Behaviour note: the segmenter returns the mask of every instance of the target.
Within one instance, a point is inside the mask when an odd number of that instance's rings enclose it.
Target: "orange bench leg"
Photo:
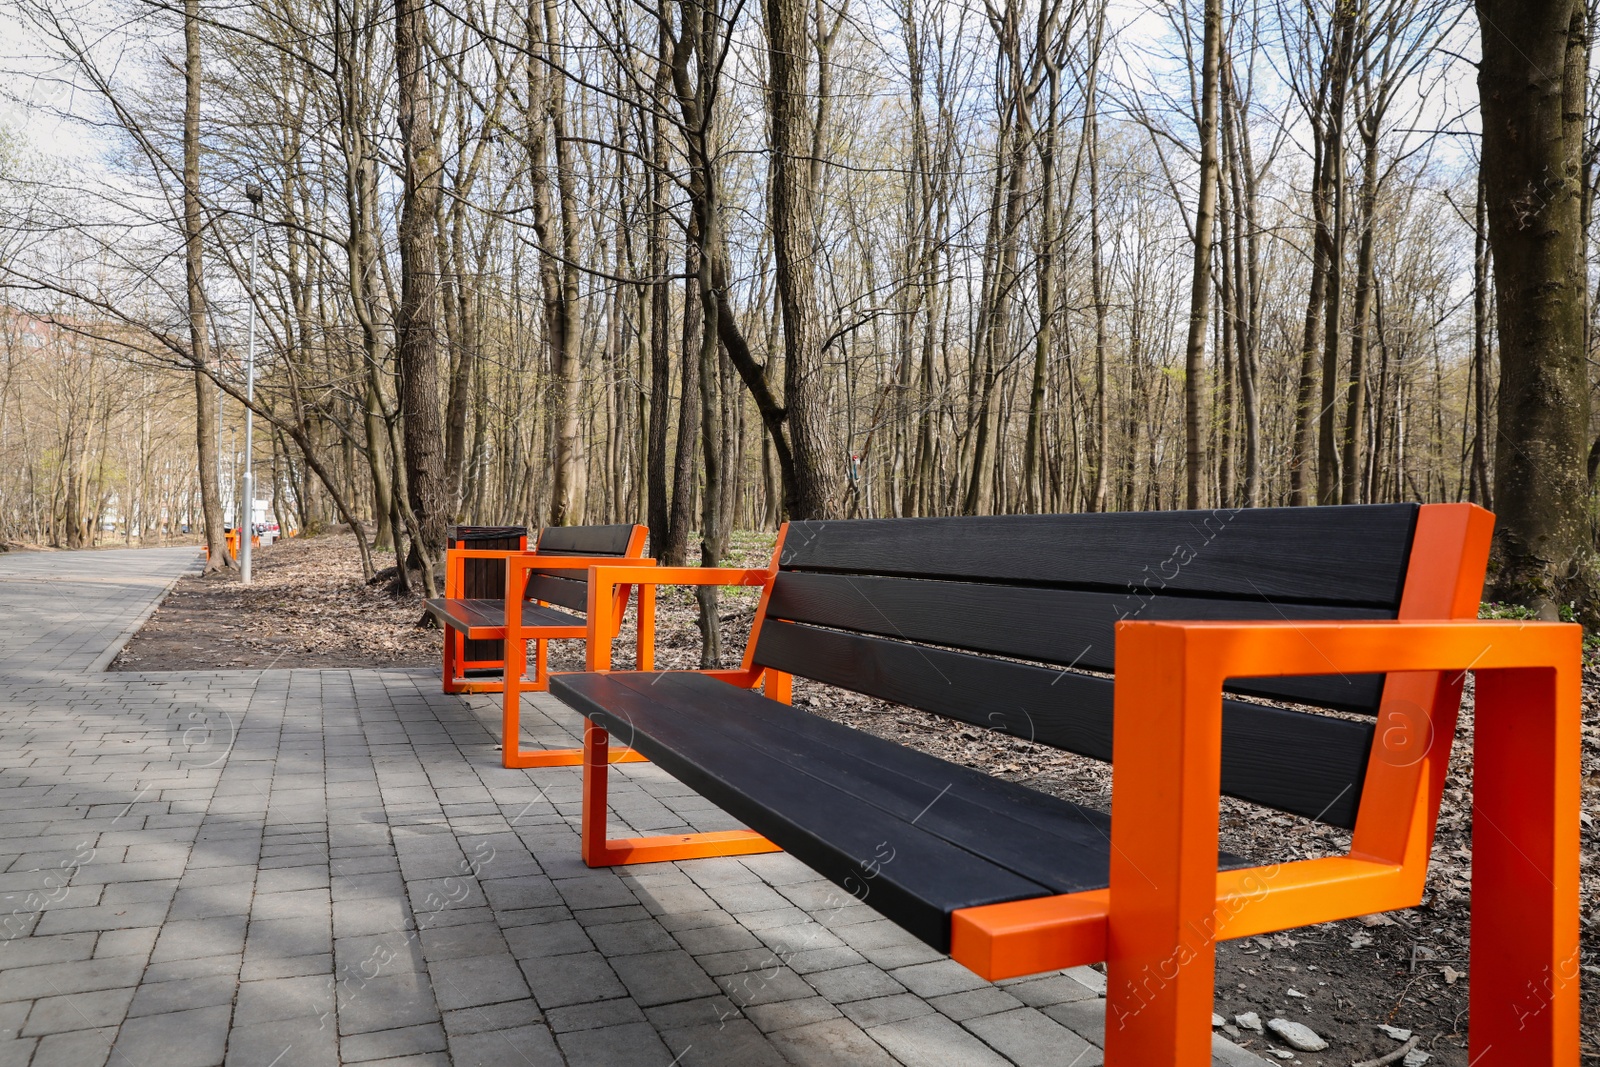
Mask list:
[[[608,732],[588,722],[585,732],[583,754],[583,783],[581,829],[582,856],[586,864],[591,867],[776,852],[782,850],[760,835],[748,830],[612,839],[607,838],[608,801],[607,794],[609,763],[618,762],[610,751]]]
[[[443,639],[442,692],[454,694],[459,691],[457,679],[460,671],[459,665],[463,656],[464,641],[459,631],[446,626]]]
[[[1577,666],[1565,670],[1535,669],[1479,671],[1476,686],[1473,800],[1469,1061],[1476,1067],[1576,1067],[1579,1061],[1579,844],[1581,715]]]
[[[1106,1067],[1211,1067],[1211,1015],[1213,1011],[1221,738],[1221,693],[1178,667],[1185,655],[1181,642],[1152,641],[1118,649],[1114,723],[1115,775],[1113,783],[1109,907],[1106,934],[1107,966]],[[1182,729],[1171,729],[1171,718],[1150,712],[1175,707],[1186,710]]]
[[[525,685],[523,678],[527,656],[526,640],[506,643],[506,667],[504,675],[502,730],[502,766],[523,769],[562,766],[577,766],[584,761],[584,748],[568,748],[524,750],[520,748],[520,707],[522,690],[543,691],[548,689],[548,671],[544,640],[536,640],[536,657],[535,680],[543,676],[543,685]],[[644,762],[646,758],[628,748],[620,748],[609,754],[610,762]]]

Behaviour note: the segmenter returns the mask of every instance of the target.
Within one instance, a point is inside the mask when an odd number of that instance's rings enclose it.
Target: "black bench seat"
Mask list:
[[[460,631],[467,639],[499,639],[505,636],[506,619],[504,601],[500,599],[470,599],[434,598],[426,601],[426,609],[436,617],[443,626]],[[553,608],[525,602],[522,609],[523,624],[530,627],[541,626],[582,627],[586,624],[583,617]]]
[[[1108,887],[1110,816],[876,737],[704,675],[679,672],[556,675],[550,691],[603,729],[742,821],[939,951],[948,952],[953,911],[966,907]],[[1248,861],[1225,853],[1218,856],[1222,869],[1243,868]]]

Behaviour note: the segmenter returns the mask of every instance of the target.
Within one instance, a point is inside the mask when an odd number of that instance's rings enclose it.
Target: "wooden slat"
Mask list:
[[[1343,507],[799,522],[791,523],[780,562],[784,568],[1072,586],[1143,596],[1161,592],[1183,592],[1270,600],[1397,608],[1418,506],[1399,504]]]
[[[764,623],[755,658],[755,663],[1104,760],[1112,759],[1112,679],[773,620]],[[1372,724],[1230,700],[1224,702],[1222,787],[1230,795],[1346,828],[1353,827],[1373,733]]]
[[[587,579],[570,577],[576,572],[544,572],[533,570],[528,573],[526,596],[528,600],[540,600],[580,611],[587,611]]]
[[[627,550],[634,528],[630,523],[565,527],[546,527],[540,531],[536,549],[538,553],[573,555],[623,555]]]
[[[503,635],[506,619],[503,600],[436,598],[425,601],[426,608],[443,626],[464,631],[494,630],[497,637]],[[526,603],[523,608],[523,622],[525,627],[547,627],[558,628],[585,627],[585,621],[582,617],[551,608]]]
[[[1149,597],[1073,589],[859,575],[784,571],[775,582],[767,616],[915,641],[1102,671],[1114,669],[1114,625],[1121,620],[1309,620],[1394,618],[1394,611],[1387,609],[1162,594]],[[1259,679],[1237,683],[1237,691],[1349,710],[1375,713],[1382,690],[1382,675],[1329,676]]]

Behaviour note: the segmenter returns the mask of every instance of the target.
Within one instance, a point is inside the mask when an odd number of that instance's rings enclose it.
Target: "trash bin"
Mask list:
[[[447,547],[486,550],[525,550],[527,546],[527,528],[523,526],[472,526],[462,525],[451,528]],[[504,561],[488,559],[463,560],[461,598],[503,600],[506,586],[506,569]],[[504,671],[504,642],[500,640],[464,640],[459,665],[466,677],[498,676]],[[447,633],[447,640],[457,635]]]

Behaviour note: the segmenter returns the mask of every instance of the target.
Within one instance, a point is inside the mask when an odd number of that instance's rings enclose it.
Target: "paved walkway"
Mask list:
[[[1091,1065],[1101,1063],[1102,978],[1088,968],[993,986],[927,948],[782,854],[590,871],[577,856],[578,770],[510,771],[497,766],[494,699],[444,697],[428,670],[296,670],[105,674],[102,667],[178,576],[197,568],[192,549],[0,555],[0,1021],[0,1067],[320,1067],[333,1064],[654,1067],[677,1065]],[[648,764],[613,773],[617,830],[654,833],[729,827],[728,817]],[[541,696],[526,714],[534,740],[575,734],[579,720]],[[1232,1046],[1219,1045],[1218,1064],[1263,1063]]]

